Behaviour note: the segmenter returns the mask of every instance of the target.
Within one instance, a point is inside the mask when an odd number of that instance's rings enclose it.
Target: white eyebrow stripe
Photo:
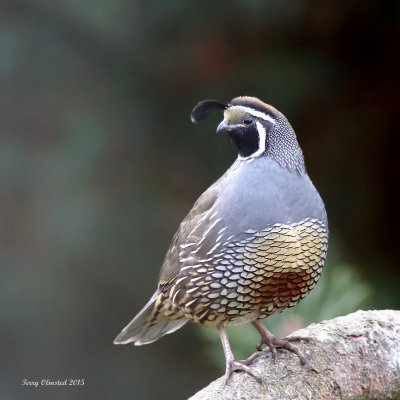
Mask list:
[[[238,156],[242,160],[247,160],[252,159],[261,155],[265,152],[266,148],[266,130],[262,124],[257,121],[255,122],[257,127],[259,138],[259,147],[257,151],[250,155],[246,157]]]
[[[258,118],[272,122],[274,124],[275,124],[275,120],[273,118],[266,114],[262,112],[249,107],[243,106],[239,106],[233,105],[235,106],[231,106],[227,109],[239,109],[244,111]]]

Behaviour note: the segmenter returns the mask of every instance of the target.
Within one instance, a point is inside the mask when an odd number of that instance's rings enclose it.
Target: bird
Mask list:
[[[275,337],[260,321],[295,305],[311,291],[319,279],[325,262],[328,245],[328,222],[324,203],[306,171],[303,154],[293,128],[285,116],[275,108],[255,97],[239,96],[226,103],[215,100],[201,100],[191,111],[191,122],[198,124],[210,114],[219,110],[224,113],[216,131],[229,137],[237,149],[237,158],[226,172],[200,196],[180,225],[166,253],[159,277],[157,289],[148,302],[116,338],[114,343],[142,345],[150,343],[177,330],[190,321],[218,329],[226,361],[225,383],[228,383],[235,371],[242,371],[262,382],[261,377],[252,370],[251,364],[261,351],[245,360],[235,360],[226,329],[229,325],[251,323],[262,337],[256,349],[269,347],[275,359],[278,347],[296,353],[304,365],[307,360],[290,337],[283,339]]]

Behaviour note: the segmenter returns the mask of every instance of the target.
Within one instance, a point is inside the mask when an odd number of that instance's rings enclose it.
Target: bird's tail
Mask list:
[[[157,290],[150,300],[134,318],[121,332],[114,341],[114,344],[126,344],[132,342],[136,345],[141,345],[153,342],[165,335],[173,332],[182,327],[188,320],[186,319],[171,319],[165,316],[160,313],[159,303],[158,299],[161,293]]]

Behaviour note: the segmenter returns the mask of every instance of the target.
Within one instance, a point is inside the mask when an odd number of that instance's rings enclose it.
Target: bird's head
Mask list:
[[[304,161],[302,152],[300,148],[294,131],[284,115],[273,107],[254,97],[249,97],[236,97],[226,104],[215,100],[204,100],[198,103],[192,110],[191,117],[192,122],[197,123],[203,120],[212,110],[219,109],[224,110],[224,118],[217,128],[217,132],[227,133],[238,148],[239,158],[243,160],[249,160],[264,156],[268,156],[272,158],[284,167],[301,172],[304,172]]]

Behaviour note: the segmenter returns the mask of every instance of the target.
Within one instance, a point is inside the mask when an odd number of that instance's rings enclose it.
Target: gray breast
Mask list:
[[[307,175],[289,171],[266,157],[262,157],[251,162],[237,161],[220,180],[201,196],[191,212],[182,224],[175,246],[179,263],[179,272],[168,294],[174,309],[179,309],[186,317],[202,323],[217,324],[232,321],[250,320],[266,316],[295,304],[308,293],[318,280],[325,258],[327,246],[326,214],[322,201]]]
[[[323,202],[307,174],[303,174],[283,168],[273,160],[267,157],[261,157],[252,161],[238,161],[234,163],[220,184],[218,200],[215,206],[218,213],[227,229],[226,235],[239,235],[249,230],[261,231],[277,223],[290,224],[309,218],[318,220],[327,226],[327,218]]]

